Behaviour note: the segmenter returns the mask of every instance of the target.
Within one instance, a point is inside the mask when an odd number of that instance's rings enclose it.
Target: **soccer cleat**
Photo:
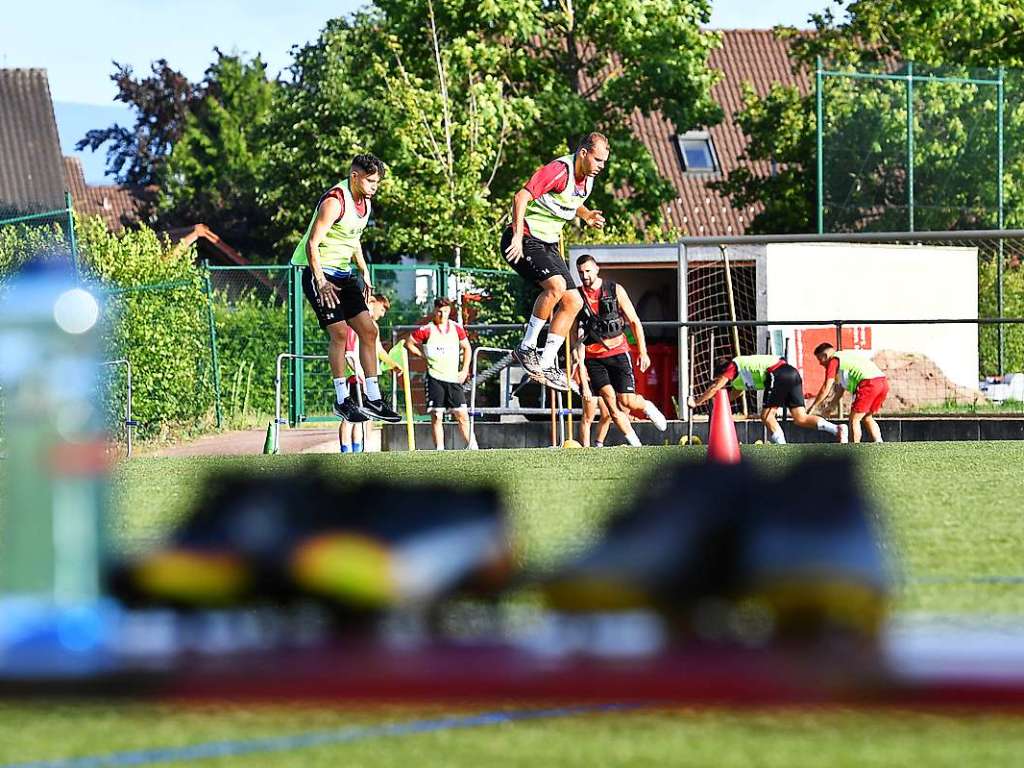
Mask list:
[[[543,379],[542,367],[540,363],[539,355],[535,347],[529,347],[519,346],[513,350],[512,354],[514,359],[525,369],[530,376],[536,380]]]
[[[569,384],[565,372],[553,366],[542,370],[543,381],[549,387],[556,390],[565,391],[569,390]]]
[[[336,401],[333,408],[335,415],[344,420],[355,423],[368,421],[369,417],[363,414],[349,396],[344,401],[338,402]]]
[[[845,424],[839,424],[836,439],[837,443],[849,443],[848,426]]]
[[[658,430],[664,432],[667,428],[667,421],[665,417],[655,405],[648,400],[644,410],[648,418],[655,426]]]
[[[390,423],[397,423],[401,421],[401,416],[396,412],[381,399],[377,400],[373,400],[365,399],[361,408],[360,412],[368,418],[379,420]]]

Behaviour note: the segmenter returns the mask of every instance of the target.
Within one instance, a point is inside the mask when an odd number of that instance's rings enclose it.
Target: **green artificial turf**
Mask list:
[[[406,735],[368,734],[351,742],[270,753],[166,763],[220,767],[433,766],[476,768],[483,766],[672,766],[851,766],[1019,766],[1024,749],[1024,717],[1014,715],[785,709],[772,711],[666,710],[611,712]],[[745,446],[744,457],[764,472],[780,471],[811,451],[846,451],[858,457],[864,487],[876,504],[888,533],[888,545],[904,577],[894,608],[902,614],[1024,615],[1024,584],[1012,582],[1024,574],[1024,476],[1024,443],[924,443],[851,446]],[[262,473],[300,467],[329,471],[342,479],[366,477],[496,484],[506,499],[521,557],[530,565],[548,565],[586,545],[605,516],[630,500],[679,460],[701,461],[702,450],[689,448],[626,448],[579,451],[529,450],[305,457],[257,456],[226,459],[135,459],[122,466],[115,477],[121,507],[111,526],[118,548],[137,550],[163,535],[184,515],[204,479],[235,467]],[[337,708],[281,706],[251,707],[132,704],[28,704],[10,701],[0,706],[0,768],[13,763],[193,745],[228,739],[255,739],[386,723],[409,722],[472,710],[444,707]]]

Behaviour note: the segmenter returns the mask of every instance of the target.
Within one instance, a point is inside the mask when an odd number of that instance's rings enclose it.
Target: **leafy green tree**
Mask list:
[[[367,235],[394,254],[406,252],[447,259],[458,244],[466,264],[494,264],[502,219],[514,192],[539,165],[566,151],[588,130],[603,130],[612,142],[612,159],[592,202],[612,219],[625,218],[657,229],[662,220],[661,205],[676,194],[630,127],[635,116],[659,110],[683,129],[716,121],[719,113],[708,95],[715,74],[705,65],[718,37],[700,28],[711,15],[707,0],[595,0],[551,2],[477,0],[379,0],[371,11],[331,21],[316,42],[297,50],[290,81],[282,86],[268,130],[271,174],[263,198],[274,214],[282,252],[308,222],[314,201],[347,169],[347,160],[356,150],[371,149],[388,162],[391,171],[375,207],[382,232]]]
[[[201,88],[171,67],[164,58],[151,63],[151,76],[136,79],[132,67],[114,62],[115,71],[111,77],[119,89],[115,100],[126,104],[136,111],[135,127],[127,127],[116,124],[103,129],[91,129],[75,146],[78,151],[89,147],[93,152],[107,144],[107,174],[115,178],[118,183],[143,186],[156,183],[160,167],[184,129],[186,120],[192,109],[201,99]]]
[[[158,174],[159,186],[157,209],[160,225],[181,226],[202,222],[209,226],[227,242],[251,257],[264,250],[265,213],[258,200],[263,171],[262,126],[268,118],[277,81],[267,79],[266,65],[258,56],[250,61],[217,50],[217,60],[207,69],[202,86],[202,99],[193,105],[185,118],[184,127]]]
[[[1023,46],[1018,30],[1021,12],[1004,3],[860,0],[839,7],[845,16],[830,12],[811,16],[816,31],[810,35],[783,28],[777,32],[790,40],[793,66],[809,73],[820,55],[830,68],[906,72],[896,61],[915,61],[915,74],[994,78],[996,65],[1020,66]],[[880,83],[830,78],[826,80],[824,139],[826,230],[903,229],[908,225],[906,141],[907,110],[905,82]],[[970,228],[996,226],[996,92],[992,86],[916,83],[914,97],[914,155],[915,229]],[[814,231],[816,216],[815,94],[802,96],[797,89],[778,86],[761,99],[748,89],[738,121],[750,138],[746,158],[771,161],[778,173],[761,178],[742,167],[718,186],[737,205],[763,204],[750,229],[756,233]],[[1008,223],[1021,219],[1021,192],[1013,180],[1019,177],[1024,154],[1016,150],[1024,133],[1019,74],[1007,77],[1007,162],[1004,177]]]

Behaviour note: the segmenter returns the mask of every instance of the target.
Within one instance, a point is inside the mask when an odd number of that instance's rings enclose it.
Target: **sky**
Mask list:
[[[151,62],[162,57],[192,80],[199,80],[213,58],[215,45],[228,53],[262,54],[272,75],[287,67],[291,46],[313,40],[328,18],[353,12],[364,0],[120,0],[50,0],[44,3],[12,0],[0,15],[0,67],[30,67],[47,69],[63,151],[81,158],[89,183],[103,183],[104,153],[75,153],[74,144],[90,128],[104,127],[114,122],[131,123],[131,112],[113,101],[117,91],[110,79],[114,61],[131,65],[139,75],[148,71]],[[711,28],[769,28],[781,23],[806,28],[808,15],[826,8],[829,0],[772,0],[758,3],[747,0],[712,0]]]

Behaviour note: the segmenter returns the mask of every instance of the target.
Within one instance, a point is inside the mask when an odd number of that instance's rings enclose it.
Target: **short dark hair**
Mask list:
[[[577,258],[576,262],[577,270],[584,264],[588,262],[594,262],[596,265],[596,260],[592,255],[588,254],[582,254]]]
[[[589,133],[582,137],[576,149],[577,152],[581,150],[586,149],[588,152],[593,150],[596,144],[601,143],[607,146],[609,145],[609,141],[605,135],[599,132],[594,131]]]
[[[350,169],[359,171],[368,175],[372,175],[375,171],[383,179],[385,175],[385,167],[383,162],[373,154],[369,153],[356,155],[352,160]]]
[[[446,297],[439,297],[434,300],[434,308],[437,309],[444,307],[452,307],[453,303],[451,299]]]
[[[830,349],[834,349],[834,345],[828,342],[823,342],[815,347],[814,351],[814,355],[817,356],[825,352]]]
[[[714,371],[714,376],[717,377],[722,375],[735,358],[731,355],[723,355],[715,358]]]
[[[372,293],[372,299],[383,306],[386,311],[390,309],[391,303],[389,298],[385,294],[381,293]]]

